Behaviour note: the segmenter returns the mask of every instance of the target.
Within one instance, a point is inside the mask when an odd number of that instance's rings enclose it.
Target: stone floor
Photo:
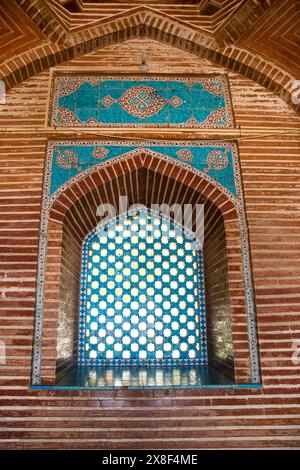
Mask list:
[[[94,387],[117,388],[127,387],[148,388],[175,388],[198,387],[208,385],[232,385],[233,383],[213,368],[208,366],[203,366],[199,367],[148,367],[150,368],[142,367],[77,367],[68,372],[57,384],[57,386],[71,387],[75,386],[80,387]]]

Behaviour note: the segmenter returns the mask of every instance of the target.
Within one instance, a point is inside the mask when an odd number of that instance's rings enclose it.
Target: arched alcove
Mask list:
[[[155,157],[150,158],[141,153],[122,161],[111,161],[109,166],[98,168],[69,185],[52,203],[49,214],[47,258],[42,346],[41,379],[43,384],[61,383],[66,373],[73,385],[86,383],[86,370],[78,369],[78,339],[80,308],[80,299],[78,294],[80,290],[82,269],[82,247],[85,239],[98,225],[101,220],[97,215],[98,205],[110,203],[117,209],[119,196],[128,196],[128,205],[137,204],[150,208],[153,203],[161,205],[190,204],[192,208],[191,225],[195,229],[196,206],[204,204],[204,231],[205,235],[203,248],[206,331],[209,367],[223,375],[221,380],[239,383],[251,381],[251,369],[243,268],[242,251],[238,213],[231,199],[203,175],[194,173],[167,160],[163,161]],[[215,379],[220,384],[220,375],[217,380],[212,374],[204,379],[211,384]]]

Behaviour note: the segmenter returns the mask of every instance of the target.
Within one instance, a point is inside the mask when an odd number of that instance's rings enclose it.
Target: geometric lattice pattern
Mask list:
[[[178,141],[172,141],[155,142],[143,144],[143,150],[157,156],[168,156],[182,164],[186,164],[203,172],[235,196],[238,191],[238,180],[237,176],[238,164],[237,148],[234,142],[214,141],[186,142]],[[139,141],[130,141],[90,141],[70,142],[66,141],[52,142],[49,151],[49,158],[52,162],[50,191],[52,195],[69,180],[98,165],[105,164],[117,157],[122,158],[134,153],[138,154],[141,150],[141,145]]]
[[[219,128],[233,127],[234,123],[227,78],[222,75],[199,77],[184,77],[180,76],[166,77],[158,75],[132,77],[126,76],[80,75],[76,74],[74,76],[66,75],[54,77],[51,99],[51,108],[50,125],[57,127],[105,127],[109,126],[132,127],[159,127],[167,125],[174,127],[196,127]]]
[[[195,239],[172,220],[142,207],[114,219],[101,229],[95,229],[86,239],[83,246],[79,359],[79,365],[115,366],[152,365],[207,365],[207,357],[205,309],[202,253]]]

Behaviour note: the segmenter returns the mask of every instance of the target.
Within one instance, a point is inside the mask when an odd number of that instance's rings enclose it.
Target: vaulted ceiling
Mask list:
[[[151,0],[147,1],[139,0],[130,1],[120,0],[108,0],[104,1],[96,0],[15,0],[32,19],[35,23],[49,38],[57,40],[62,43],[69,37],[75,38],[78,33],[89,30],[109,19],[137,11],[146,6],[152,10],[172,17],[178,21],[196,28],[204,35],[214,40],[218,45],[232,44],[246,32],[255,22],[276,0],[259,1],[255,0]]]
[[[255,80],[278,94],[291,104],[291,95],[294,80],[300,77],[300,0],[126,0],[0,0],[0,77],[6,81],[8,88],[34,74],[64,61],[102,47],[136,37],[147,37],[169,44],[237,71]],[[295,109],[300,112],[299,105],[294,105]]]

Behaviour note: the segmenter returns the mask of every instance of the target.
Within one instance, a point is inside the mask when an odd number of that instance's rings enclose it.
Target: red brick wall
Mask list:
[[[81,261],[81,243],[77,239],[72,232],[72,225],[66,221],[63,232],[62,243],[61,270],[60,297],[60,303],[58,317],[57,346],[57,379],[77,362],[78,332],[80,289]]]
[[[139,1],[130,5],[122,2],[110,2],[109,11],[106,4],[85,5],[80,15],[67,13],[64,7],[57,2],[54,11],[35,0],[11,0],[10,5],[0,5],[0,11],[3,18],[3,33],[0,39],[0,56],[4,58],[0,71],[0,79],[4,79],[8,87],[12,87],[35,74],[66,61],[95,50],[141,37],[147,42],[152,39],[207,60],[253,79],[275,93],[295,108],[299,115],[300,103],[293,103],[291,85],[299,73],[298,57],[299,53],[299,6],[296,0],[269,0],[262,4],[254,0],[248,0],[246,4],[242,4],[237,0],[233,0],[228,4],[223,2],[220,12],[215,16],[211,17],[200,15],[198,5],[188,5],[176,2],[171,6],[168,1],[167,14],[164,6],[155,0],[154,8],[148,8],[150,2]],[[186,8],[191,11],[186,15]]]
[[[208,231],[208,227],[205,232],[204,256],[205,290],[207,318],[207,335],[209,360],[210,364],[223,373],[231,378],[234,378],[234,354],[231,329],[232,328],[228,273],[225,230],[223,220],[220,213]]]

